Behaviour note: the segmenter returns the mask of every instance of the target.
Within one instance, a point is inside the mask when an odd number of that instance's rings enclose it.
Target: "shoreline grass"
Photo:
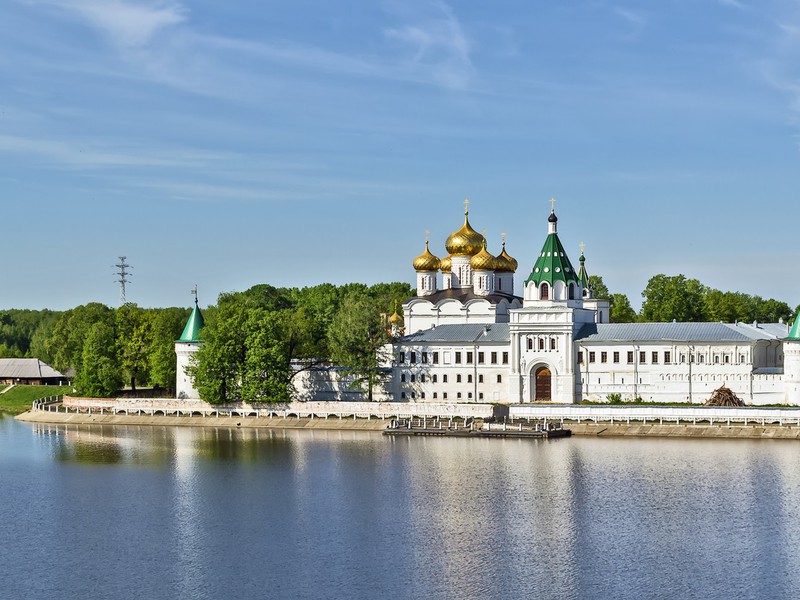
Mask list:
[[[8,413],[17,414],[23,413],[30,408],[32,401],[52,396],[63,395],[72,391],[72,386],[40,386],[20,385],[0,395],[0,411]]]

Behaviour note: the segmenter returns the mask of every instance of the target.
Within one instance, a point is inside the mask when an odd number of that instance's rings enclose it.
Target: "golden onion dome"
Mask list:
[[[505,246],[505,242],[503,242],[501,254],[497,258],[497,266],[496,270],[502,272],[514,272],[518,269],[518,264],[517,260],[510,256],[506,251]]]
[[[440,260],[440,268],[443,273],[451,273],[452,267],[452,259],[450,255]]]
[[[390,324],[395,325],[401,326],[403,323],[403,317],[398,313],[396,309],[395,308],[395,312],[389,317],[389,320]]]
[[[471,268],[475,271],[494,271],[497,266],[497,259],[487,251],[485,238],[484,239],[481,250],[471,258],[470,263]]]
[[[426,241],[424,252],[413,260],[413,265],[414,269],[419,272],[436,271],[440,268],[441,260],[429,251],[428,242]]]
[[[460,229],[449,236],[446,242],[446,249],[450,255],[461,256],[473,256],[479,253],[483,247],[485,239],[483,235],[473,229],[470,225],[468,219],[468,209],[465,213],[465,218],[464,223]]]

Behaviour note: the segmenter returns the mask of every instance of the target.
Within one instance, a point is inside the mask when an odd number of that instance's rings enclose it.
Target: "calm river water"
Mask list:
[[[370,433],[127,427],[70,427],[31,425],[0,417],[0,594],[4,598],[140,598],[144,599],[311,598],[797,598],[800,593],[800,447],[797,442],[573,438],[553,441],[390,438]]]

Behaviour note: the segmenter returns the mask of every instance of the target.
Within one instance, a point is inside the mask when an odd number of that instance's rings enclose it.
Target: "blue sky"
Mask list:
[[[587,268],[638,306],[648,277],[657,273],[683,274],[724,290],[736,290],[800,304],[798,231],[800,190],[800,2],[792,0],[497,1],[449,3],[429,0],[341,1],[8,0],[0,20],[0,208],[4,270],[0,288],[0,307],[65,308],[91,301],[118,303],[113,264],[121,254],[134,266],[127,298],[143,306],[189,305],[192,285],[199,284],[202,305],[214,302],[218,293],[266,282],[277,286],[415,280],[410,261],[423,249],[426,228],[431,231],[431,251],[443,257],[445,236],[460,226],[464,197],[470,197],[472,225],[487,232],[491,250],[498,251],[501,231],[508,234],[508,251],[519,260],[518,290],[545,238],[550,196],[556,198],[561,238],[577,262],[579,241],[586,242]]]

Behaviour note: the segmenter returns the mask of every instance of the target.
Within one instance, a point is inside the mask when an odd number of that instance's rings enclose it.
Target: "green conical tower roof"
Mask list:
[[[584,289],[589,290],[590,287],[589,282],[589,277],[585,267],[585,257],[582,251],[579,261],[580,265],[578,273],[578,278],[581,285]]]
[[[800,315],[795,319],[793,324],[786,339],[792,341],[800,341]]]
[[[178,341],[181,342],[200,342],[200,333],[204,326],[204,320],[196,299],[195,305],[181,336]]]
[[[558,237],[556,228],[557,218],[553,210],[548,218],[549,226],[549,234],[528,278],[526,279],[525,285],[533,281],[538,287],[542,282],[548,282],[551,286],[557,281],[562,281],[567,285],[571,283],[579,284],[578,275],[575,271]]]

